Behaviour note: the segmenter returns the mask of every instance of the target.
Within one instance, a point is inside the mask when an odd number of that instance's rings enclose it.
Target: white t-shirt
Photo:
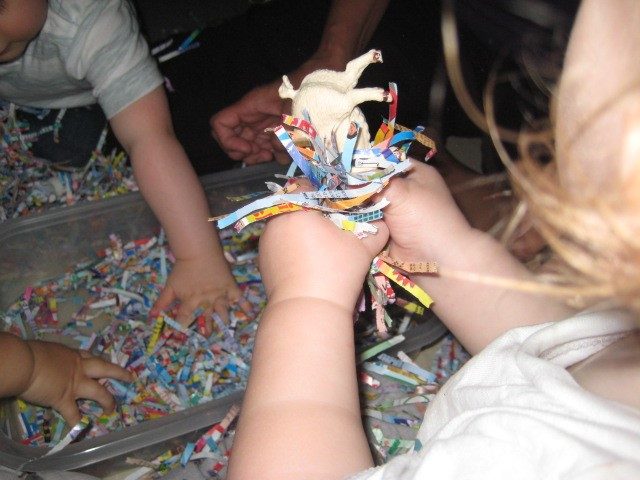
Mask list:
[[[141,35],[133,9],[127,0],[49,0],[47,17],[41,33],[28,45],[23,56],[12,62],[0,64],[0,98],[18,105],[45,108],[66,108],[90,105],[99,102],[108,119],[164,82],[162,77],[144,39]]]
[[[637,328],[632,319],[622,313],[609,311],[585,313],[564,321],[514,329],[506,333],[473,358],[447,382],[429,406],[417,437],[423,446],[418,452],[397,457],[387,464],[353,476],[353,480],[412,479],[462,480],[539,479],[640,479],[640,411],[614,401],[604,399],[585,390],[577,384],[566,368],[588,357]]]

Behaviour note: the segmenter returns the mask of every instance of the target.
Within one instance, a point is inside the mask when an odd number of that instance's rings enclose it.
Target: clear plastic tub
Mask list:
[[[159,224],[139,193],[133,193],[98,202],[90,202],[5,222],[0,227],[0,310],[5,311],[31,283],[62,275],[70,266],[95,257],[96,252],[108,246],[108,235],[114,233],[125,239],[136,239],[157,233]],[[131,467],[124,462],[127,456],[151,459],[172,447],[198,438],[208,427],[222,419],[232,405],[241,402],[242,392],[236,392],[225,397],[155,420],[149,421],[99,437],[72,444],[56,454],[45,456],[48,449],[24,446],[0,430],[0,465],[19,470],[36,472],[46,470],[78,470],[102,477]],[[284,173],[283,168],[273,163],[239,169],[209,175],[201,178],[213,215],[220,215],[239,208],[240,204],[231,201],[226,197],[243,195],[267,189],[263,182],[273,179],[274,173]],[[405,333],[406,340],[395,348],[410,352],[435,342],[446,332],[444,326],[434,317]],[[2,409],[0,415],[6,415],[9,409]]]

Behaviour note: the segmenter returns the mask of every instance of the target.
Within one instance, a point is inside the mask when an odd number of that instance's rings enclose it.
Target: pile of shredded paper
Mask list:
[[[398,98],[396,85],[390,82],[389,91],[393,100],[390,105],[389,119],[383,121],[374,139],[372,147],[367,149],[355,149],[361,127],[353,121],[341,152],[338,152],[336,138],[332,139],[332,147],[319,137],[306,111],[305,118],[297,118],[287,115],[282,115],[282,124],[274,129],[274,133],[290,155],[293,161],[282,186],[274,182],[267,182],[267,187],[272,194],[258,199],[223,217],[209,219],[216,220],[218,228],[222,229],[233,225],[237,232],[255,222],[285,213],[303,210],[316,210],[321,212],[338,227],[361,238],[377,232],[377,227],[372,222],[383,218],[383,210],[389,203],[388,199],[376,197],[388,184],[393,177],[408,171],[411,167],[407,152],[416,139],[427,148],[426,161],[436,153],[434,142],[422,133],[423,126],[410,130],[395,124]],[[384,332],[392,324],[384,306],[397,301],[389,279],[408,292],[427,308],[431,305],[432,300],[425,292],[391,265],[390,261],[382,254],[373,259],[367,282],[371,295],[371,305],[375,312],[378,329]],[[315,190],[309,191],[299,191],[300,179],[307,179]],[[401,302],[406,309],[415,311],[417,305],[412,302]],[[302,172],[302,176],[295,176],[298,169]],[[364,309],[364,296],[359,309]]]
[[[106,126],[90,158],[84,168],[72,168],[54,164],[45,159],[35,157],[31,151],[32,145],[45,135],[53,135],[55,141],[61,127],[58,121],[39,130],[33,130],[27,122],[18,119],[15,104],[8,104],[0,108],[0,222],[10,219],[46,211],[52,208],[74,205],[78,202],[104,199],[138,190],[130,164],[124,152],[115,148],[109,153],[103,152],[107,131]]]

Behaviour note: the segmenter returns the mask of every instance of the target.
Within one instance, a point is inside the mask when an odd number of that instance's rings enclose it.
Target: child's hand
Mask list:
[[[372,258],[382,250],[388,238],[388,232],[384,224],[380,224],[378,233],[361,240],[349,232],[342,231],[319,213],[312,211],[305,211],[282,215],[268,222],[260,241],[260,270],[270,303],[298,297],[311,297],[332,302],[351,310],[356,302]]]
[[[389,255],[394,259],[404,261],[435,261],[442,272],[446,270],[475,278],[479,276],[505,279],[513,283],[533,281],[531,273],[498,242],[488,234],[472,228],[462,214],[438,172],[432,167],[414,162],[413,171],[405,178],[393,179],[383,195],[391,202],[385,209],[384,220],[390,231]],[[433,310],[468,351],[475,354],[496,338],[511,328],[564,318],[569,313],[564,306],[550,298],[483,282],[464,281],[448,275],[429,276],[417,274],[411,278],[434,298]]]
[[[77,351],[57,343],[38,341],[28,341],[27,344],[32,353],[33,366],[26,390],[16,396],[31,403],[43,406],[50,406],[59,412],[68,424],[73,425],[79,422],[81,417],[77,407],[76,400],[81,398],[95,400],[101,405],[105,413],[111,413],[115,406],[114,399],[104,386],[98,383],[97,379],[104,378],[112,378],[128,382],[133,380],[132,374],[119,366],[90,355],[82,351]]]
[[[182,302],[179,307],[176,320],[186,328],[193,321],[192,314],[199,307],[203,308],[204,313],[216,312],[225,322],[228,318],[228,312],[229,304],[240,301],[241,293],[229,269],[224,257],[211,255],[206,258],[197,258],[186,260],[177,259],[168,278],[164,288],[152,309],[151,317],[157,311],[168,309],[175,300]]]
[[[199,306],[209,311],[215,310],[223,319],[228,317],[227,311],[228,303],[236,301],[240,295],[223,254],[215,228],[206,220],[210,216],[208,203],[201,183],[173,131],[166,95],[162,87],[158,87],[121,111],[109,121],[117,138],[130,155],[137,182],[144,197],[165,230],[171,249],[177,260],[162,292],[152,310],[151,315],[160,310],[166,310],[176,299],[181,302],[177,320],[186,327],[190,322],[192,312]]]
[[[442,255],[460,253],[452,250],[455,245],[469,246],[468,240],[474,231],[459,209],[443,179],[434,167],[412,160],[413,167],[407,177],[393,179],[382,195],[391,202],[384,210],[384,221],[390,231],[389,255],[394,259],[408,261],[442,261]]]

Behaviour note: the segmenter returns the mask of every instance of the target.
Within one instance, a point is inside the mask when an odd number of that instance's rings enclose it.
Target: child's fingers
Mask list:
[[[204,306],[205,310],[208,308],[209,302],[203,299],[203,297],[199,295],[195,295],[185,299],[183,298],[177,312],[176,316],[176,320],[185,328],[189,326],[193,321],[192,315],[195,310],[200,306]]]
[[[240,301],[243,297],[242,296],[242,291],[235,282],[226,288],[226,298],[230,304],[235,304]]]
[[[228,311],[229,305],[234,305],[238,307],[242,310],[247,314],[249,314],[252,312],[253,308],[250,302],[245,298],[241,289],[234,283],[233,285],[228,287],[226,291],[226,297],[228,301],[226,310]]]
[[[52,405],[53,408],[60,413],[68,425],[72,427],[80,422],[81,416],[74,398],[73,400],[64,401],[59,405]]]
[[[211,315],[207,315],[204,320],[204,332],[200,332],[204,335],[203,336],[208,338],[212,333],[213,331],[213,322],[211,318]]]
[[[236,306],[237,304],[241,310],[248,315],[250,315],[253,311],[253,307],[251,303],[243,296],[242,296],[235,302]]]
[[[214,306],[214,310],[220,317],[225,324],[228,323],[229,317],[228,311],[229,307],[228,301],[223,297],[221,297],[215,300]]]
[[[96,381],[92,380],[87,380],[80,383],[77,388],[76,394],[76,398],[83,398],[93,400],[100,404],[104,412],[108,414],[114,410],[115,406],[115,401],[113,397],[105,387],[101,385]]]
[[[111,378],[127,382],[133,381],[133,374],[120,366],[96,357],[90,357],[92,358],[87,358],[82,361],[83,370],[86,376],[96,379],[99,378]]]
[[[389,230],[386,224],[382,221],[377,221],[373,223],[378,229],[377,233],[373,235],[369,235],[361,240],[370,256],[372,258],[379,254],[383,250],[389,239]]]
[[[168,309],[172,302],[176,299],[176,295],[174,290],[170,285],[166,285],[161,292],[158,298],[152,307],[151,312],[157,312],[162,311]]]
[[[86,359],[88,359],[94,357],[92,354],[85,350],[79,350],[77,351],[81,358]]]

